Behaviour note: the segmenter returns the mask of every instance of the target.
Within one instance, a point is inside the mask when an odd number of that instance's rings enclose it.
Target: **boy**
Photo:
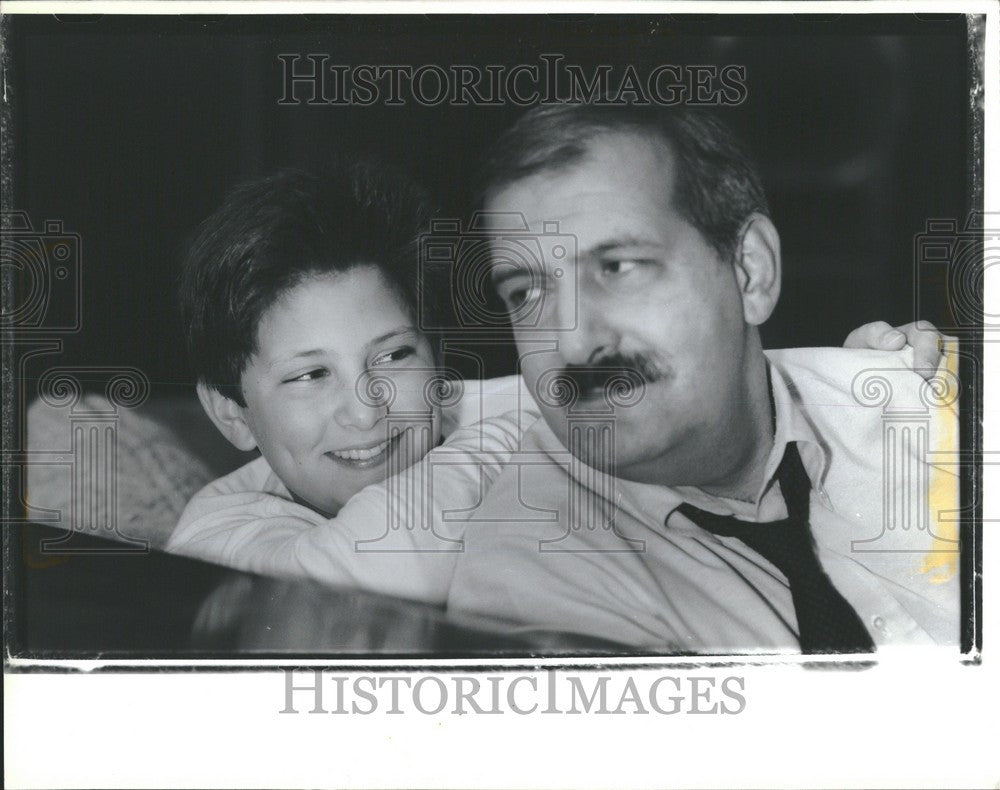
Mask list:
[[[418,301],[438,292],[426,271],[421,282],[416,259],[417,239],[429,226],[428,203],[417,187],[375,164],[340,166],[320,175],[289,171],[240,186],[203,226],[185,262],[181,285],[182,314],[189,348],[198,368],[198,397],[216,427],[240,450],[260,449],[261,457],[206,487],[190,501],[166,549],[254,571],[301,574],[404,596],[440,600],[445,590],[458,539],[456,530],[429,517],[424,468],[411,466],[448,437],[439,451],[452,461],[434,474],[434,499],[450,508],[470,508],[517,445],[521,422],[539,416],[517,377],[470,383],[444,381],[435,349],[416,323]],[[399,550],[425,551],[419,563],[400,562]],[[396,485],[373,486],[391,476]]]

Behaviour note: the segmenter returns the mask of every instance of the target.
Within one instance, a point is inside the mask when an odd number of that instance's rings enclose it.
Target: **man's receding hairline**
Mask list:
[[[590,128],[581,130],[580,136],[571,143],[567,143],[551,148],[536,166],[526,165],[527,173],[490,184],[482,194],[483,206],[492,201],[501,193],[516,185],[541,176],[565,173],[589,160],[593,161],[594,143],[602,138],[616,137],[631,137],[649,143],[657,156],[665,157],[667,164],[675,166],[670,172],[673,177],[669,199],[672,206],[680,212],[682,208],[675,203],[679,156],[676,150],[676,145],[660,128],[646,127],[636,123],[626,123],[621,125],[595,124]],[[580,151],[554,162],[556,151],[567,151],[576,146]]]

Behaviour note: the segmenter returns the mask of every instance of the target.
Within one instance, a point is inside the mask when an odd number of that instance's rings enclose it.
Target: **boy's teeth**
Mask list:
[[[334,455],[340,458],[350,460],[368,460],[382,453],[389,442],[387,441],[368,449],[353,449],[342,451],[333,451]]]

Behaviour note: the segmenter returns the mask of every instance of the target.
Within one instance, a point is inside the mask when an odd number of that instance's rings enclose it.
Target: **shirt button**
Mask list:
[[[884,618],[880,616],[875,616],[872,621],[873,626],[878,630],[884,632],[886,629],[886,624]]]

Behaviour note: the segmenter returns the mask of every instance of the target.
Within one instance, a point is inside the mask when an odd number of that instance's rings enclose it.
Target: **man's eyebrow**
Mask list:
[[[613,250],[625,247],[662,247],[663,245],[661,241],[629,234],[625,234],[596,244],[584,251],[584,255],[589,256],[598,256]]]
[[[662,241],[631,234],[623,234],[599,243],[583,251],[580,257],[585,258],[596,258],[613,250],[630,247],[657,248],[664,248]],[[530,267],[521,267],[508,263],[502,266],[492,265],[490,275],[490,280],[495,287],[513,278],[522,277],[526,274],[535,274],[535,270]],[[541,276],[544,272],[538,271],[536,276]]]
[[[495,288],[504,282],[511,279],[531,274],[531,269],[527,267],[518,267],[511,264],[507,264],[501,267],[495,265],[491,267],[490,276],[490,280]]]

